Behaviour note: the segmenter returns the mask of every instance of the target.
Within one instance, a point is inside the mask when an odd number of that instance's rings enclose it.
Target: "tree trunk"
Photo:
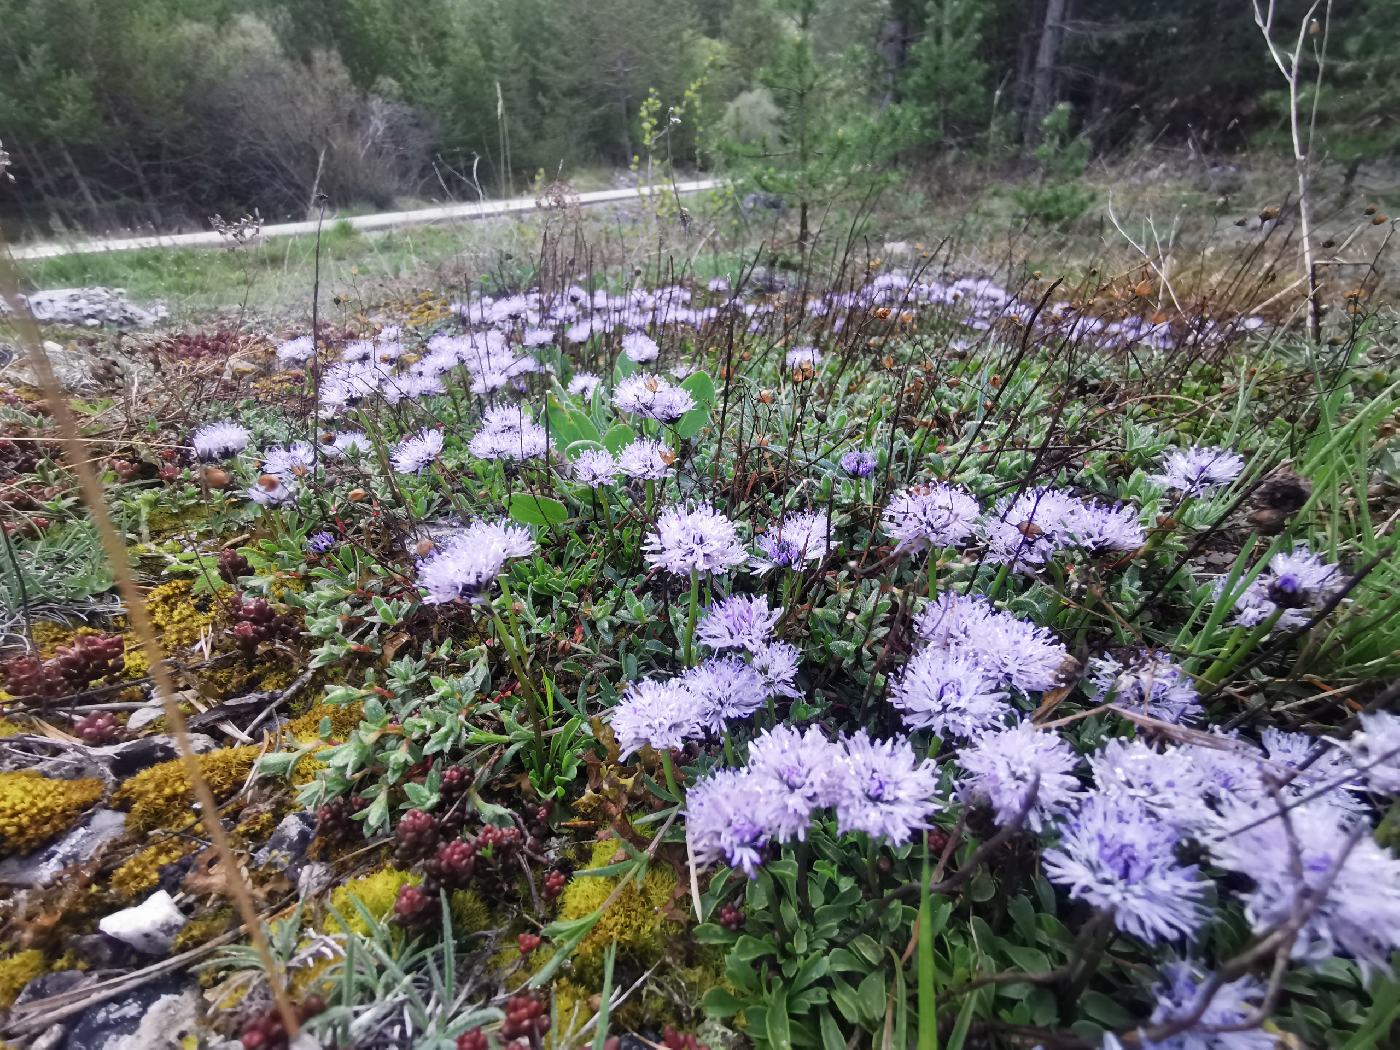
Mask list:
[[[87,208],[94,231],[100,231],[102,227],[102,214],[87,182],[67,147],[60,147],[61,153],[77,188]]]
[[[1055,76],[1063,35],[1064,23],[1068,13],[1069,0],[1046,0],[1045,12],[1031,76],[1031,91],[1024,130],[1024,139],[1028,149],[1039,143],[1042,122],[1055,105]]]

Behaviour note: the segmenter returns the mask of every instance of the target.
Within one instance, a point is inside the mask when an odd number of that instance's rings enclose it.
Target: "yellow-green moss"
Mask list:
[[[161,633],[166,650],[179,650],[198,642],[213,620],[212,614],[201,609],[192,596],[192,580],[179,579],[157,586],[146,595],[146,608],[151,621]]]
[[[126,781],[114,796],[115,803],[129,808],[128,831],[138,832],[161,828],[179,831],[196,820],[190,782],[181,759],[176,759],[147,768]],[[238,790],[246,780],[260,752],[255,745],[214,751],[198,757],[200,770],[217,800],[222,802]]]
[[[104,791],[103,781],[96,779],[64,780],[46,777],[31,771],[0,773],[0,855],[28,851],[54,838],[71,827],[85,810],[101,798]]]
[[[665,917],[665,910],[674,895],[676,876],[670,869],[652,866],[643,877],[639,885],[631,878],[574,952],[575,971],[582,976],[600,973],[603,954],[609,944],[616,940],[619,954],[645,967],[661,957],[678,925]],[[560,921],[578,919],[593,913],[610,897],[618,885],[618,878],[579,875],[570,879],[562,896],[559,915]],[[594,843],[586,871],[602,868],[612,863],[619,847],[614,839]]]
[[[474,890],[456,890],[449,895],[449,906],[453,920],[454,932],[459,935],[477,932],[487,929],[492,925],[492,918],[488,907]]]
[[[320,732],[322,719],[329,719],[329,732],[326,740],[343,742],[359,725],[363,716],[363,705],[359,703],[347,704],[318,704],[287,723],[285,731],[300,743],[313,743],[322,739]]]
[[[224,908],[192,919],[183,927],[173,940],[171,949],[172,953],[178,953],[198,947],[227,931],[236,918],[232,908]]]
[[[421,875],[389,867],[346,882],[332,891],[329,898],[329,907],[324,926],[329,932],[341,932],[345,929],[363,935],[369,934],[369,924],[354,902],[358,900],[365,910],[378,921],[386,921],[391,914],[400,889],[405,885],[417,885],[423,880]],[[338,914],[346,925],[342,926],[331,910]]]
[[[110,884],[113,891],[121,900],[132,901],[145,895],[159,884],[161,868],[176,862],[194,850],[195,845],[182,839],[172,838],[157,843],[140,851],[112,872]]]
[[[5,738],[21,734],[25,731],[24,727],[8,719],[0,718],[0,738]],[[1,700],[6,697],[0,697]]]
[[[8,1009],[26,985],[45,971],[45,959],[41,951],[31,949],[17,953],[0,960],[0,1009]]]

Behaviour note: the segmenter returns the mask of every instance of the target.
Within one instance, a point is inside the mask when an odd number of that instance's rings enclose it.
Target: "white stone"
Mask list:
[[[98,925],[100,931],[145,954],[158,955],[168,953],[174,938],[188,921],[168,892],[161,890],[153,894],[139,905],[113,913],[103,918]]]

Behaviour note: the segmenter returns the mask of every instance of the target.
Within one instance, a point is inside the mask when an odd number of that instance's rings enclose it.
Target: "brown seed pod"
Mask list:
[[[351,502],[356,503],[361,502],[367,498],[367,493],[361,488],[354,488],[346,496]]]
[[[226,488],[231,482],[231,475],[222,468],[215,466],[206,466],[202,471],[204,481],[210,488],[221,489]]]
[[[272,492],[277,490],[281,484],[280,479],[274,475],[268,474],[263,474],[257,480],[257,485],[265,491]]]
[[[1258,217],[1263,222],[1274,221],[1279,217],[1280,211],[1279,207],[1270,205],[1266,207],[1259,212]]]

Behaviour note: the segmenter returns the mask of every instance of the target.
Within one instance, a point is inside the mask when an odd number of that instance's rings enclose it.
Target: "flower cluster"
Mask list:
[[[469,452],[480,459],[520,461],[544,457],[548,450],[548,437],[543,427],[531,420],[523,405],[503,405],[489,409],[485,414],[482,425],[469,442]]]
[[[448,537],[419,562],[417,581],[425,593],[425,600],[432,604],[442,604],[464,599],[472,601],[481,599],[487,586],[499,576],[508,560],[529,556],[535,549],[535,541],[524,528],[504,523],[478,521]]]
[[[751,743],[748,765],[741,770],[721,769],[693,786],[687,794],[687,836],[697,861],[705,865],[721,861],[755,875],[769,845],[803,839],[814,817],[823,809],[834,810],[839,832],[859,832],[895,845],[905,844],[938,810],[939,768],[931,761],[918,759],[906,740],[874,741],[863,730],[832,742],[815,726],[802,732],[788,726],[779,726],[760,735]]]

